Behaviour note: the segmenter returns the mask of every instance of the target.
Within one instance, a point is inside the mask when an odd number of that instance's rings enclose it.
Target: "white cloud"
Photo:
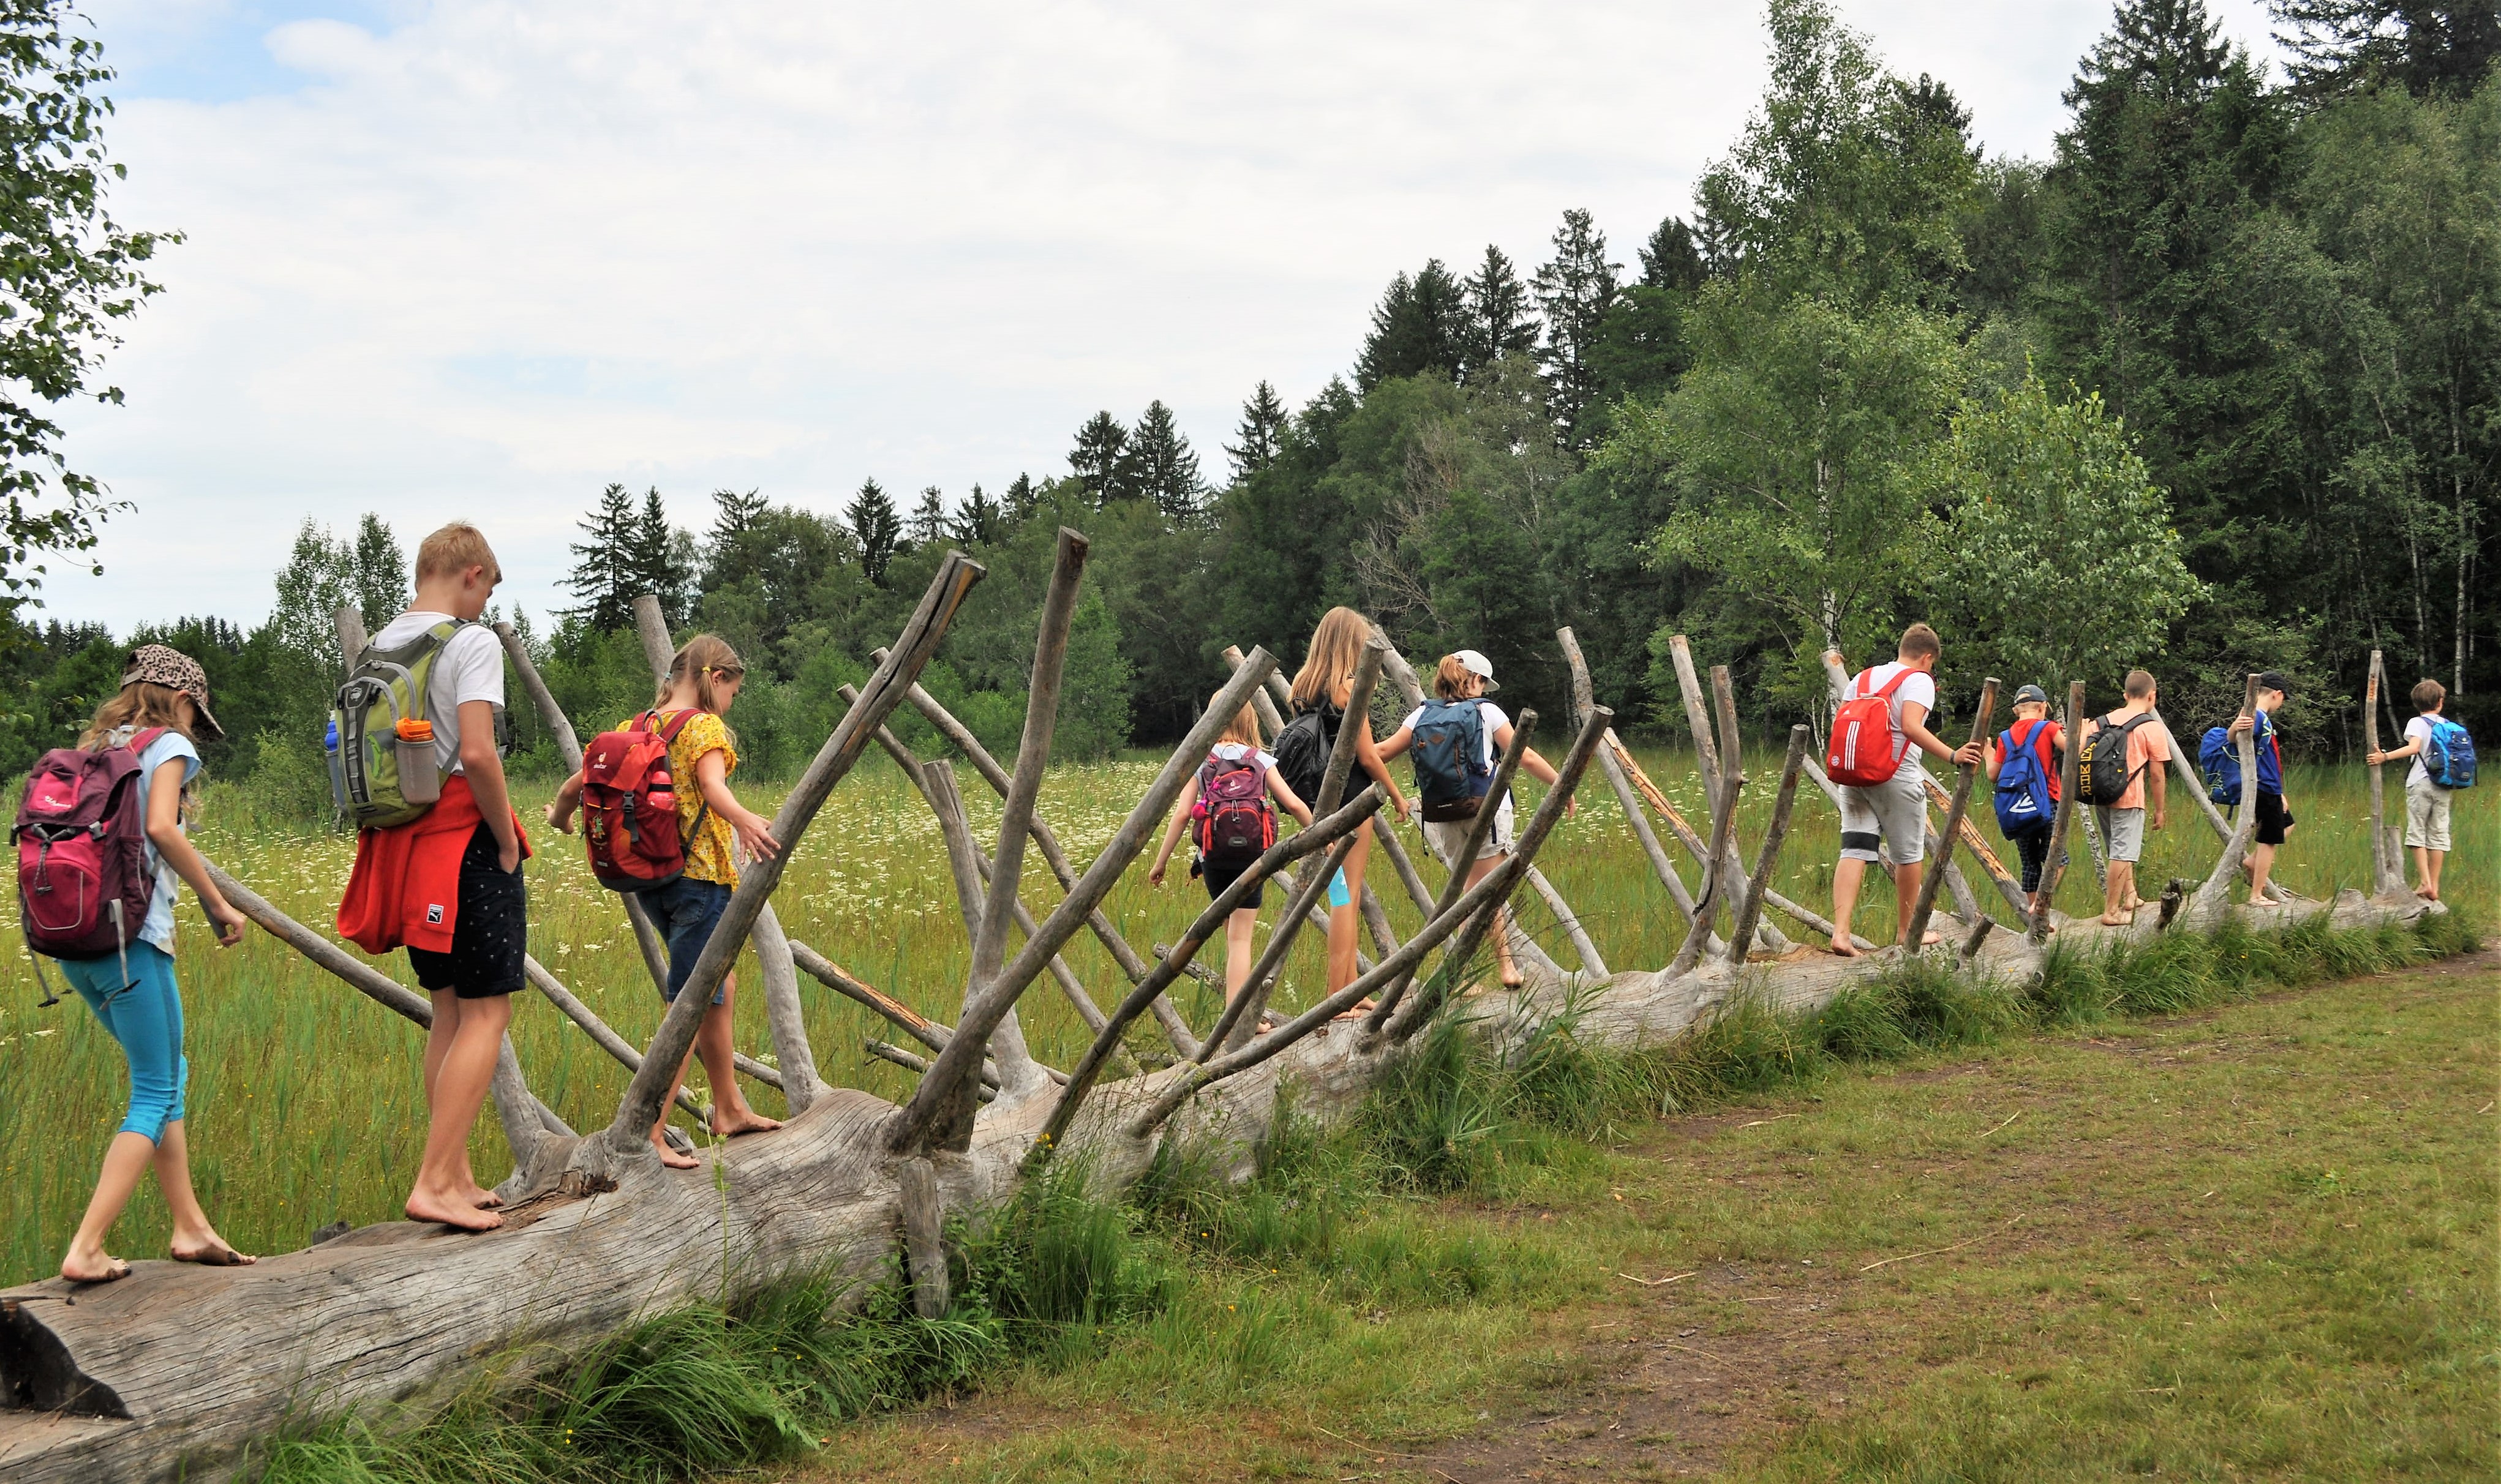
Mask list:
[[[132,172],[115,206],[124,221],[188,233],[112,371],[129,405],[74,414],[76,458],[140,508],[108,527],[105,578],[55,577],[54,611],[116,624],[205,610],[256,618],[295,522],[381,511],[409,541],[454,512],[486,524],[526,607],[550,605],[574,519],[608,479],[660,486],[681,520],[701,524],[711,488],[752,485],[829,510],[869,474],[899,491],[1059,472],[1072,429],[1098,407],[1126,417],[1162,396],[1214,468],[1243,394],[1266,377],[1298,401],[1352,360],[1370,304],[1391,271],[1500,244],[1527,268],[1566,205],[1592,208],[1622,260],[1735,133],[1760,85],[1763,45],[1753,6],[1653,3],[1195,6],[1075,2],[827,9],[784,4],[444,0],[368,25],[313,17],[263,25],[234,5],[124,3],[102,13],[108,51],[247,30],[280,69],[237,96],[191,74],[160,96],[124,92],[110,143]],[[2061,116],[2056,95],[2109,13],[2102,3],[1963,5],[1898,0],[1846,8],[1899,72],[1935,72],[1967,99],[1991,148],[2040,154]],[[2253,0],[2227,11],[2234,35],[2262,37]]]

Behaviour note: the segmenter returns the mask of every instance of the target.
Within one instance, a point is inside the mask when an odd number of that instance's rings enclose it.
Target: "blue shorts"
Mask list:
[[[730,886],[685,876],[669,885],[641,895],[641,899],[666,941],[670,967],[663,999],[673,1004],[709,941],[733,893]],[[721,989],[717,989],[712,1001],[716,1006],[726,1002],[726,974]]]
[[[188,1065],[183,1051],[183,1016],[171,955],[144,940],[126,946],[129,979],[122,978],[122,954],[83,961],[56,961],[58,970],[125,1053],[132,1089],[121,1129],[159,1142],[167,1123],[183,1120]]]
[[[1328,901],[1332,908],[1350,907],[1352,901],[1350,889],[1342,868],[1334,874],[1328,890]]]

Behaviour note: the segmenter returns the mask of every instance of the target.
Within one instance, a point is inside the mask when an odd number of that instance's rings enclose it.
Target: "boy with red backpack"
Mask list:
[[[1192,873],[1203,876],[1211,901],[1222,896],[1277,839],[1276,810],[1281,808],[1306,827],[1312,822],[1311,810],[1278,770],[1277,757],[1261,748],[1257,719],[1250,707],[1242,707],[1178,802],[1149,876],[1152,885],[1163,885],[1169,861],[1186,828],[1199,856]],[[1264,881],[1246,904],[1230,913],[1226,922],[1226,1004],[1241,993],[1254,961],[1252,943],[1266,887]]]
[[[592,869],[604,886],[639,896],[668,943],[669,971],[662,998],[674,1003],[713,934],[739,880],[736,849],[766,860],[781,850],[767,820],[739,805],[727,784],[738,755],[722,717],[743,687],[744,664],[725,640],[698,633],[677,651],[651,708],[617,730],[598,735],[585,751],[584,768],[561,785],[546,815],[552,828],[569,834],[579,805]],[[700,1056],[711,1085],[711,1132],[724,1138],[782,1127],[747,1105],[736,1077],[733,1037],[734,976],[725,975],[704,1015],[689,1059]],[[659,1157],[669,1168],[691,1169],[698,1163],[667,1145],[664,1126],[685,1070],[683,1062],[650,1134]]]
[[[204,672],[196,661],[163,644],[133,650],[118,691],[99,708],[76,747],[48,751],[30,773],[15,825],[22,922],[29,950],[49,957],[124,1052],[132,1088],[126,1115],[108,1149],[99,1181],[58,1270],[70,1282],[106,1282],[129,1276],[130,1266],[105,1251],[104,1238],[151,1166],[171,1218],[170,1255],[175,1261],[223,1267],[254,1263],[229,1246],[209,1222],[190,1183],[185,1132],[183,1011],[173,959],[177,882],[190,883],[224,948],[240,942],[246,918],[225,901],[183,829],[185,791],[201,764],[192,734],[218,739]]]
[[[1879,844],[1890,868],[1897,900],[1898,930],[1906,933],[1921,881],[1926,827],[1926,775],[1920,753],[1945,763],[1981,764],[1984,753],[1977,742],[1956,749],[1938,740],[1925,724],[1936,704],[1934,671],[1941,652],[1940,639],[1930,625],[1915,622],[1902,634],[1895,662],[1870,668],[1853,678],[1835,716],[1827,757],[1827,773],[1841,792],[1841,854],[1835,870],[1832,951],[1840,957],[1859,956],[1851,940],[1851,922],[1867,865],[1879,859]],[[1923,942],[1941,942],[1940,936],[1930,932]]]

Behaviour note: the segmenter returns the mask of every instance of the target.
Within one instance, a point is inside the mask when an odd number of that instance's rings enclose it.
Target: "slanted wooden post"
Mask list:
[[[1734,820],[1741,784],[1732,696],[1723,707],[1721,742],[1707,755],[1714,766],[1706,776],[1706,796],[1712,808],[1713,830],[1705,886],[1697,905],[1697,912],[1668,971],[1672,976],[1689,972],[1701,958],[1712,926],[1721,906],[1738,890],[1733,839]],[[1702,728],[1698,697],[1688,696],[1688,718],[1695,722],[1697,744],[1712,742],[1707,728]],[[1728,679],[1726,667],[1714,667],[1714,689],[1725,688]]]
[[[2367,763],[2374,884],[2374,895],[2385,895],[2403,888],[2405,873],[2401,864],[2391,860],[2384,824],[2383,764]],[[2365,740],[2367,752],[2380,751],[2379,706],[2384,675],[2382,650],[2374,647],[2369,656],[2364,708]]]
[[[1903,940],[1905,953],[1919,952],[1946,871],[1951,867],[1951,852],[1958,841],[1979,766],[1964,762],[1957,767],[1958,775],[1945,825],[1939,833],[1945,853],[1922,880]],[[1987,737],[2000,682],[1995,676],[1986,677],[1973,719],[1970,743],[1977,745]]]
[[[1677,874],[1617,755],[1623,747],[1611,729],[1602,740],[1597,761],[1634,834],[1680,915],[1689,924],[1695,915],[1695,902]],[[1558,643],[1570,669],[1576,727],[1595,706],[1592,677],[1571,627],[1557,629]]]
[[[1468,870],[1491,833],[1498,808],[1481,808],[1471,823],[1464,846],[1427,918],[1428,923],[1442,918],[1468,889]],[[1513,724],[1514,740],[1501,757],[1485,798],[1489,804],[1504,797],[1517,772],[1537,724],[1537,712],[1524,708]],[[1391,1014],[1412,981],[1412,973],[1391,978],[1365,1024],[1368,1032],[1376,1033],[1389,1024]],[[1420,955],[1412,962],[1420,963]]]
[[[1806,753],[1813,738],[1812,728],[1802,723],[1793,725],[1774,808],[1755,865],[1739,903],[1725,960],[1732,966],[1743,966],[1760,915],[1768,883],[1789,822]]]
[[[975,862],[977,851],[950,763],[942,759],[922,765],[931,804],[940,821],[968,929],[978,932],[988,911],[987,903],[998,900],[1004,877],[994,871],[986,893]],[[1032,1093],[1045,1079],[1023,1038],[1018,1020],[1012,1006],[1002,1014],[990,1035],[988,1050],[1000,1068],[1003,1094],[1019,1097]],[[983,980],[969,982],[964,996],[969,1011]]]
[[[2026,938],[2035,947],[2044,944],[2050,935],[2055,891],[2063,873],[2065,846],[2080,789],[2081,749],[2077,731],[2084,707],[2084,689],[2083,680],[2071,681],[2063,721],[2067,742],[2059,801],[2041,876],[2038,910],[2032,917]]]
[[[2241,814],[2211,874],[2198,888],[2185,910],[2192,926],[2205,927],[2219,917],[2228,907],[2230,883],[2241,870],[2256,824],[2257,771],[2254,739],[2258,676],[2252,673],[2246,677],[2244,705],[2239,716],[2252,719],[2252,725],[2240,737],[2238,748],[2242,776]]]

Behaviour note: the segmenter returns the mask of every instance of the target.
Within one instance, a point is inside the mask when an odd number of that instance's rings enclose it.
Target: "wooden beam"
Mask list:
[[[2251,718],[2253,725],[2239,738],[2238,748],[2242,776],[2241,815],[2211,874],[2192,896],[2185,909],[2190,925],[2201,927],[2218,918],[2229,903],[2228,891],[2232,880],[2241,871],[2256,823],[2257,770],[2254,739],[2258,676],[2251,673],[2246,676],[2244,705],[2239,716]]]
[[[1742,966],[1764,902],[1764,895],[1790,819],[1805,756],[1812,740],[1812,728],[1802,723],[1793,726],[1773,811],[1757,859],[1739,904],[1725,960],[1732,966]]]
[[[2042,872],[2038,910],[2031,918],[2026,938],[2036,947],[2045,943],[2051,932],[2054,896],[2063,870],[2066,839],[2075,813],[2080,786],[2081,749],[2078,731],[2084,700],[2084,681],[2071,681],[2063,720],[2064,735],[2068,740],[2059,800]]]
[[[1972,763],[1957,764],[1957,780],[1943,829],[1939,832],[1946,853],[1922,880],[1904,938],[1905,953],[1917,953],[1922,945],[1940,886],[1951,863],[1951,851],[1959,840],[1979,766]],[[1978,745],[1986,739],[2000,683],[1996,676],[1986,677],[1973,719],[1969,745]]]
[[[1498,801],[1505,798],[1530,743],[1539,717],[1533,709],[1523,709],[1513,724],[1513,741],[1503,753],[1456,859],[1448,863],[1450,874],[1427,918],[1428,923],[1442,919],[1468,888],[1468,873],[1492,832],[1498,812]],[[1385,977],[1386,987],[1365,1024],[1369,1033],[1378,1034],[1390,1025],[1390,1016],[1412,983],[1413,973]],[[1419,955],[1408,958],[1411,968],[1421,961]]]

